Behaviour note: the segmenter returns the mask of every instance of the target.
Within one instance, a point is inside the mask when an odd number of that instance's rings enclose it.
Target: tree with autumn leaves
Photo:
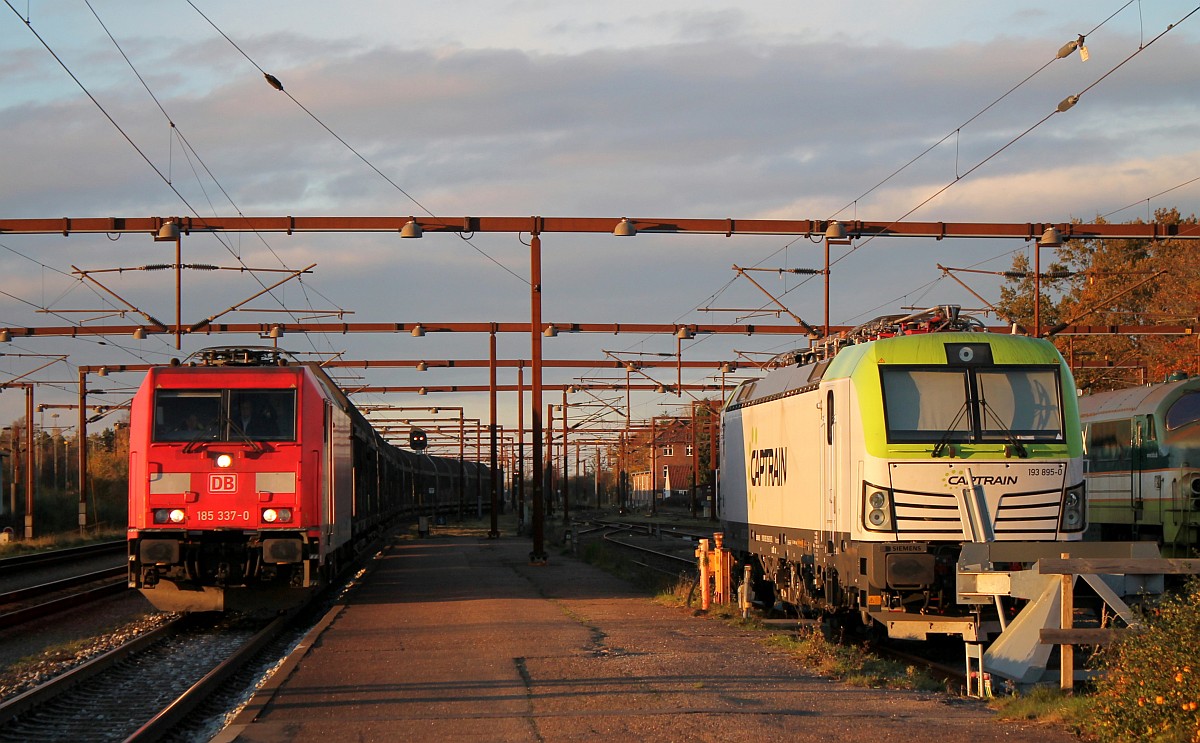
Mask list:
[[[1041,269],[1040,324],[1073,367],[1078,385],[1091,392],[1165,380],[1172,373],[1200,374],[1200,333],[1108,333],[1061,336],[1054,334],[1065,325],[1196,328],[1200,305],[1200,247],[1193,240],[1152,240],[1072,239],[1055,248],[1050,264]],[[1018,253],[996,309],[1001,316],[1026,328],[1033,329],[1035,283],[1030,257]],[[1183,218],[1175,208],[1156,211],[1154,222],[1172,225],[1197,225],[1197,216]]]

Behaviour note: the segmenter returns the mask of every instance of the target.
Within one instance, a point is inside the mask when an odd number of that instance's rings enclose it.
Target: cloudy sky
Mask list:
[[[7,0],[0,13],[0,218],[207,215],[433,215],[757,218],[1043,222],[1144,219],[1159,206],[1198,212],[1200,163],[1200,16],[1193,2],[760,2],[681,1],[356,3],[81,0]],[[527,321],[528,249],[517,235],[480,234],[469,244],[444,234],[401,243],[393,234],[185,237],[183,262],[279,269],[317,264],[314,273],[223,319],[233,322],[270,322],[334,310],[357,322]],[[542,243],[546,322],[730,323],[768,300],[730,267],[819,268],[822,247],[803,238],[552,235]],[[72,272],[172,262],[171,245],[132,235],[0,236],[0,327],[130,324],[113,298]],[[906,307],[980,303],[936,269],[936,264],[1003,271],[1025,242],[874,240],[838,260],[831,278],[831,323],[848,325]],[[182,354],[161,335],[147,339],[19,339],[0,348],[0,382],[14,379],[59,353],[70,357],[35,374],[40,402],[73,402],[76,364],[163,362],[215,343],[264,343],[259,337],[185,338]],[[294,351],[373,359],[487,358],[486,336],[289,336],[283,345]],[[185,324],[216,314],[279,279],[279,274],[187,273],[182,298]],[[563,335],[544,344],[547,359],[675,352],[674,337]],[[173,283],[166,271],[94,274],[110,290],[150,315],[174,319]],[[684,358],[709,361],[768,354],[801,344],[777,338],[704,336],[684,344]],[[809,323],[823,320],[822,283],[769,273],[755,278]],[[373,384],[485,384],[486,372],[408,371],[357,375]],[[659,414],[684,396],[635,397],[634,418]],[[445,395],[436,404],[467,406],[469,416],[486,416],[486,399]],[[499,356],[529,358],[527,336],[500,338]],[[137,377],[114,375],[95,383],[115,402]],[[0,418],[6,423],[23,414],[22,396],[0,393]],[[1059,47],[1083,34],[1090,58],[1054,59]],[[989,301],[998,298],[999,280],[981,276],[967,279]],[[1074,109],[1046,118],[1065,97],[1082,93]],[[279,78],[291,98],[266,84],[262,70]],[[547,372],[547,384],[568,381],[576,372]],[[745,321],[785,324],[769,314]]]

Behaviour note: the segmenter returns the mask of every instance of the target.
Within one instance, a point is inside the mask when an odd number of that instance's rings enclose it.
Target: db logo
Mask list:
[[[229,473],[222,473],[218,474],[209,474],[209,491],[212,493],[232,493],[237,491],[237,475]]]

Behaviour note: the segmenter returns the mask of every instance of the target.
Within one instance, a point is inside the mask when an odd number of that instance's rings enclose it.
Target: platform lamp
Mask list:
[[[825,232],[824,243],[824,325],[822,329],[822,337],[828,337],[830,325],[830,255],[829,246],[833,244],[850,245],[850,240],[843,224],[836,220],[832,220],[828,224]]]
[[[175,260],[173,265],[175,282],[176,315],[175,330],[175,347],[180,350],[181,344],[182,312],[181,307],[182,281],[182,270],[180,224],[177,217],[168,221],[164,221],[153,238],[155,242],[173,242],[175,247]]]
[[[720,367],[721,381],[721,387],[722,405],[725,403],[726,375],[737,370],[737,366],[736,362],[723,362]]]
[[[1035,331],[1035,337],[1042,337],[1042,327],[1040,321],[1040,281],[1041,277],[1040,264],[1040,252],[1042,247],[1059,247],[1063,244],[1063,240],[1057,229],[1053,226],[1048,226],[1035,246],[1034,287],[1034,316],[1033,323]]]
[[[413,238],[423,238],[423,231],[419,223],[416,222],[415,217],[410,216],[409,221],[400,229],[400,237],[408,239]]]
[[[147,333],[143,327],[137,327],[133,332],[131,337],[135,340],[145,340],[147,337]]]
[[[11,338],[11,332],[7,329],[0,329],[0,342],[5,343],[10,343],[12,339]]]
[[[623,217],[613,230],[613,235],[621,237],[636,236],[637,232],[637,228],[627,217]]]
[[[676,396],[682,396],[682,341],[692,339],[696,336],[692,329],[686,326],[681,326],[675,334],[676,342],[677,377]]]
[[[426,328],[421,324],[419,323],[413,327],[410,334],[414,337],[424,337],[426,333]]]

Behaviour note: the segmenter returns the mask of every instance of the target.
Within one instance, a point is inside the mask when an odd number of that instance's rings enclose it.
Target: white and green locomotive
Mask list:
[[[966,544],[994,545],[989,560],[1018,570],[1056,552],[1059,542],[1080,540],[1087,522],[1079,420],[1073,378],[1057,349],[1045,339],[984,332],[978,322],[960,317],[956,307],[943,307],[912,315],[881,318],[825,345],[794,354],[758,380],[742,383],[724,406],[721,423],[720,511],[729,546],[758,564],[777,601],[844,620],[852,618],[896,637],[923,637],[928,631],[975,636],[983,612],[1005,611],[1000,601],[961,603],[956,593],[956,571]]]

